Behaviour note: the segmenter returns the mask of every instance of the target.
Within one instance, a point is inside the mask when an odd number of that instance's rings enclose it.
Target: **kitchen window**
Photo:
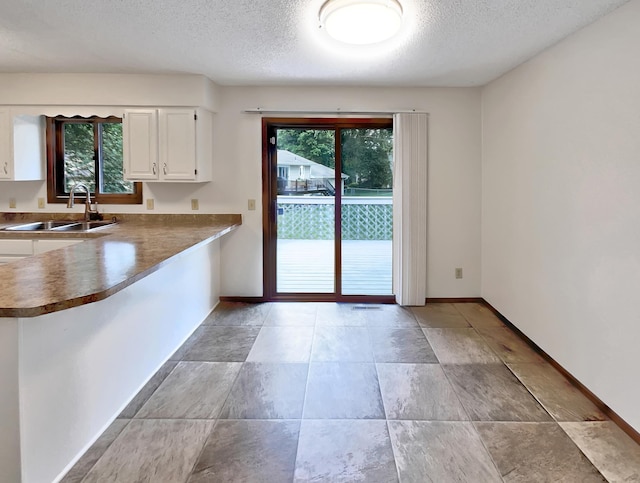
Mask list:
[[[122,119],[117,117],[87,117],[47,117],[46,127],[47,143],[47,190],[49,203],[67,203],[72,187],[81,182],[90,188],[92,199],[103,204],[142,204],[142,183],[126,181],[123,176]]]

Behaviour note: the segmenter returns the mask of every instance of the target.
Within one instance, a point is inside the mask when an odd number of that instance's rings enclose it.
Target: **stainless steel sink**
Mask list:
[[[84,221],[82,222],[74,223],[54,228],[52,228],[52,231],[88,231],[110,226],[116,223],[112,221]]]
[[[13,231],[41,231],[52,230],[68,226],[73,224],[77,224],[77,222],[67,221],[46,221],[44,222],[35,222],[18,225],[5,228],[4,230]]]
[[[12,226],[4,228],[5,231],[27,231],[32,232],[52,231],[56,232],[61,231],[89,231],[109,226],[116,223],[113,221],[55,221],[35,222]]]

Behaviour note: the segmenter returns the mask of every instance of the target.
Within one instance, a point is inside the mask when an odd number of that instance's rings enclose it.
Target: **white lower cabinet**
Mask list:
[[[81,243],[84,240],[78,239],[38,239],[34,240],[20,239],[0,239],[0,265],[22,259],[26,257],[43,253],[53,250]]]
[[[49,251],[74,245],[82,242],[84,240],[72,239],[39,239],[37,240],[33,240],[33,254],[35,255],[47,252]]]
[[[33,254],[33,240],[0,240],[0,264],[8,263],[29,256]]]

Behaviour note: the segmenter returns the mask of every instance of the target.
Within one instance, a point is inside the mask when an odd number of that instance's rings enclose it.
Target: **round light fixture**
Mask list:
[[[319,13],[320,26],[332,37],[337,40],[346,43],[360,45],[374,44],[392,38],[401,28],[403,11],[401,4],[396,0],[327,0],[322,6]]]

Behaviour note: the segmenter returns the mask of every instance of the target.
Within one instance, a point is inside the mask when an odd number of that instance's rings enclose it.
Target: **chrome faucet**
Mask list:
[[[78,188],[82,188],[86,191],[85,206],[85,221],[89,221],[91,213],[98,213],[97,208],[94,212],[91,207],[91,202],[90,191],[88,187],[83,183],[77,183],[71,188],[69,198],[67,205],[68,208],[72,208],[74,205],[74,197],[75,193]]]

